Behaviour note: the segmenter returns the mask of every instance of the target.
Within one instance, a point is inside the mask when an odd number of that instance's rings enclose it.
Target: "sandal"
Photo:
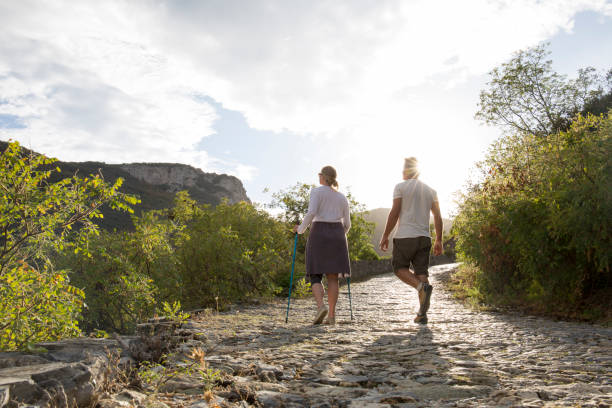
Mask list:
[[[428,320],[427,315],[425,314],[417,314],[417,315],[414,320],[415,323],[426,324],[427,324]]]
[[[319,309],[318,310],[315,318],[313,322],[314,325],[321,324],[321,323],[325,317],[327,315],[328,311],[327,307],[324,306]]]
[[[329,317],[325,320],[324,324],[327,325],[334,325],[336,324],[335,319],[335,317]]]

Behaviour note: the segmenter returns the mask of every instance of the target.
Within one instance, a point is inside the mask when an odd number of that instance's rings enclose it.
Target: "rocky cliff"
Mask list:
[[[134,207],[136,215],[148,210],[168,208],[172,207],[176,192],[184,190],[188,191],[191,198],[202,204],[209,204],[214,206],[226,199],[231,203],[236,203],[242,201],[250,202],[242,183],[238,178],[224,174],[206,173],[189,165],[168,163],[145,163],[111,164],[96,162],[58,162],[57,164],[63,171],[59,174],[54,174],[52,181],[77,173],[81,176],[101,173],[107,182],[113,183],[118,177],[125,179],[120,191],[140,197],[141,203]],[[100,222],[100,226],[109,230],[117,229],[121,230],[134,228],[131,217],[128,213],[113,211],[108,208],[103,208],[104,217]]]
[[[77,173],[80,177],[85,177],[91,174],[102,174],[106,182],[113,183],[117,178],[121,178],[125,181],[119,191],[137,196],[142,202],[133,207],[136,215],[149,210],[169,208],[173,206],[174,199],[176,192],[186,190],[194,200],[201,204],[209,204],[214,206],[226,199],[232,204],[242,201],[250,202],[242,183],[238,178],[224,174],[206,173],[201,170],[188,165],[169,163],[145,163],[109,164],[102,162],[67,162],[59,161],[50,166],[49,170],[53,170],[57,167],[61,168],[61,172],[52,172],[49,182],[53,183]],[[102,211],[104,218],[98,221],[101,227],[110,230],[116,229],[121,230],[134,228],[130,214],[113,210],[103,207]],[[0,154],[8,146],[7,142],[0,141]],[[31,151],[24,149],[27,154]]]
[[[206,173],[199,169],[183,164],[155,163],[130,163],[130,164],[117,165],[123,170],[139,180],[162,189],[171,193],[175,193],[182,190],[188,190],[191,196],[197,200],[213,204],[218,204],[226,197],[231,204],[243,201],[250,202],[242,183],[238,178],[224,174]]]

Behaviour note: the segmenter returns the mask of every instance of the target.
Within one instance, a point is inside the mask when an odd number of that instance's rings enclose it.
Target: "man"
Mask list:
[[[418,162],[415,157],[405,159],[403,174],[404,181],[396,185],[393,194],[393,204],[387,220],[386,227],[380,242],[380,249],[387,252],[389,244],[389,233],[399,224],[393,240],[393,269],[398,278],[416,289],[419,297],[420,308],[414,321],[423,324],[427,323],[427,313],[433,288],[429,283],[428,276],[429,257],[431,246],[431,237],[429,231],[429,214],[433,213],[436,237],[434,245],[434,255],[442,255],[442,237],[443,223],[436,191],[419,180]]]

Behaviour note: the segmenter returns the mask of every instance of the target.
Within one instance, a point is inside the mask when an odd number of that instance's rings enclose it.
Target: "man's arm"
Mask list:
[[[443,222],[438,201],[434,201],[432,204],[431,211],[433,214],[434,220],[434,224],[436,237],[434,245],[434,255],[437,256],[441,255],[443,250],[442,240],[443,228]]]
[[[389,244],[389,235],[396,225],[399,218],[402,202],[402,198],[393,198],[393,204],[387,220],[385,230],[381,238],[379,245],[382,251],[387,251]]]

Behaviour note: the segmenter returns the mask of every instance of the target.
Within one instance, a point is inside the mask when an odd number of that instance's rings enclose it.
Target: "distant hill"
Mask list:
[[[375,251],[381,256],[391,256],[392,250],[392,240],[390,243],[389,249],[386,253],[381,251],[378,246],[386,225],[387,218],[391,208],[376,208],[378,209],[369,210],[364,218],[368,221],[375,223],[375,229],[372,235],[371,241],[374,246]],[[449,234],[452,224],[452,220],[443,218],[444,226],[444,235]],[[430,217],[430,223],[433,223],[433,217]],[[393,236],[392,232],[391,236]]]
[[[134,208],[136,214],[149,210],[167,208],[171,206],[176,192],[183,190],[187,190],[192,198],[200,203],[205,204],[217,205],[226,197],[230,203],[242,201],[250,202],[242,183],[238,178],[224,174],[206,173],[201,170],[188,165],[165,163],[149,163],[107,164],[103,162],[65,162],[59,161],[53,165],[61,169],[60,173],[54,172],[50,181],[55,182],[63,178],[72,176],[76,173],[83,177],[88,175],[101,173],[107,182],[112,183],[119,177],[124,179],[122,192],[138,196],[142,202]],[[100,226],[106,229],[132,229],[133,225],[129,214],[103,208],[104,217],[100,222]],[[0,141],[0,151],[4,151],[7,146],[6,142]]]

